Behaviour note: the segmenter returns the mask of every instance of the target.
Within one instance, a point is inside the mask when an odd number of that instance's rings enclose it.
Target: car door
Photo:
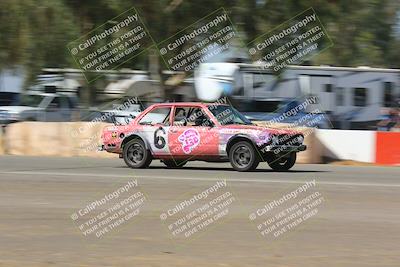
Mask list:
[[[142,126],[140,133],[145,139],[154,155],[169,155],[168,137],[168,133],[170,126],[170,116],[172,108],[170,107],[155,107],[143,116],[138,123]]]
[[[61,108],[60,111],[60,117],[61,121],[71,121],[72,115],[72,107],[69,100],[67,96],[61,96],[60,99]]]
[[[186,157],[203,156],[214,156],[218,155],[219,137],[218,130],[214,125],[207,114],[205,112],[202,107],[192,106],[177,106],[174,111],[173,118],[173,124],[168,132],[169,150],[172,156]]]
[[[62,109],[61,104],[60,97],[54,97],[45,109],[44,113],[45,115],[44,121],[54,122],[58,121],[62,121],[61,111]]]

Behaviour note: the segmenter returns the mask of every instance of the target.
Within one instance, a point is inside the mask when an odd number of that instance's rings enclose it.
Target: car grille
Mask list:
[[[272,136],[271,134],[270,140],[268,143],[268,145],[276,146],[280,146],[284,145],[289,146],[298,146],[302,144],[302,137],[304,137],[300,134],[292,135],[283,134],[277,135],[279,134],[273,134]]]

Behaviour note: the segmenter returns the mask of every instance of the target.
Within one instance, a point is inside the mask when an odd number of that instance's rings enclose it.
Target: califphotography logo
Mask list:
[[[99,199],[97,199],[85,205],[85,206],[71,214],[71,218],[84,237],[90,237],[103,238],[135,218],[139,215],[147,199],[144,193],[138,188],[139,186],[137,179],[129,181],[124,185],[111,192],[105,194]]]
[[[218,55],[228,50],[232,46],[234,39],[238,36],[224,8],[220,8],[215,11],[165,40],[157,44],[160,53],[169,69],[176,71],[184,71],[188,72],[192,71],[202,63],[214,60],[219,57]]]
[[[94,80],[100,75],[96,75],[96,71],[111,70],[116,68],[125,62],[137,56],[154,44],[151,38],[139,16],[138,12],[133,7],[118,16],[108,21],[80,38],[69,43],[67,47],[76,63],[83,72],[89,83]]]
[[[236,199],[231,190],[228,189],[226,180],[221,180],[210,186],[204,190],[190,195],[165,209],[160,215],[160,220],[168,230],[170,237],[174,240],[185,240],[198,237],[213,226],[226,220],[232,208],[233,203],[235,203]]]
[[[280,239],[291,233],[295,232],[299,227],[307,221],[317,216],[326,200],[322,194],[316,188],[316,180],[311,180],[293,190],[283,194],[280,196],[265,202],[264,205],[251,212],[249,215],[249,220],[255,224],[257,230],[263,238],[269,241]]]
[[[267,69],[275,73],[280,73],[289,65],[298,64],[332,46],[333,42],[325,30],[313,8],[310,8],[305,11],[297,15],[291,19],[281,24],[271,31],[260,36],[248,44],[248,52],[253,60],[263,69]]]

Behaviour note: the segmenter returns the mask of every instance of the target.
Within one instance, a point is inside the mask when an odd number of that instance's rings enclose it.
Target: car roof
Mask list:
[[[196,102],[169,102],[167,103],[158,103],[151,105],[154,106],[205,106],[222,105],[226,105],[228,104],[218,103],[214,103]]]
[[[70,95],[61,93],[47,93],[39,91],[28,91],[20,93],[23,95],[32,95],[47,96],[51,96],[56,97],[63,96],[70,97]]]
[[[297,99],[293,98],[279,97],[275,97],[273,98],[267,98],[255,99],[255,101],[261,102],[265,102],[282,101],[294,101]]]

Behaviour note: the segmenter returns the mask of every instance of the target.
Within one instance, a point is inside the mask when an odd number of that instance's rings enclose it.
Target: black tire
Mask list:
[[[145,145],[143,141],[140,139],[136,138],[127,142],[123,147],[123,158],[127,166],[131,168],[147,168],[150,164],[152,160],[152,156],[149,150],[147,150]]]
[[[267,161],[268,165],[274,170],[279,171],[286,171],[293,167],[296,161],[296,159],[297,157],[295,152],[291,152],[288,157],[281,157],[275,156],[275,155],[268,158]]]
[[[236,171],[244,172],[245,171],[250,171],[256,169],[260,161],[259,157],[254,147],[250,142],[246,141],[239,141],[232,146],[229,151],[229,159],[232,166]]]
[[[186,161],[170,159],[166,160],[162,160],[162,161],[166,166],[168,168],[173,169],[182,168],[186,163]]]

